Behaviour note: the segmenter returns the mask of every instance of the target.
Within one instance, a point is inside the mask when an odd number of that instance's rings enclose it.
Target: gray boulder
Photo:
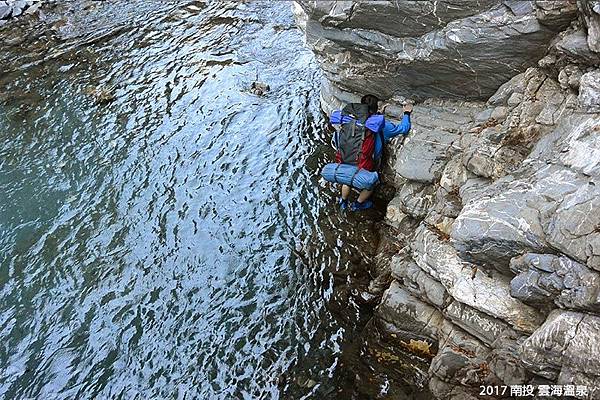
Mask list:
[[[431,185],[427,184],[409,181],[404,184],[396,195],[399,207],[402,212],[416,218],[421,219],[425,217],[433,204],[435,199],[435,187]]]
[[[430,373],[432,377],[429,387],[431,391],[438,399],[472,398],[471,394],[475,396],[481,391],[480,385],[522,384],[527,381],[527,373],[516,357],[517,341],[504,335],[496,340],[501,348],[490,348],[464,330],[445,320],[441,329],[441,346],[438,352],[431,362]]]
[[[443,312],[444,316],[449,319],[455,324],[471,334],[489,346],[490,346],[499,338],[505,335],[515,334],[507,323],[492,317],[484,313],[457,301],[453,301]]]
[[[462,209],[462,205],[461,200],[457,192],[448,192],[444,189],[438,186],[435,196],[435,202],[430,211],[429,215],[437,215],[443,217],[448,217],[453,219],[457,217]],[[436,218],[433,218],[432,221],[436,221]]]
[[[481,196],[485,196],[485,193],[491,183],[490,179],[478,177],[469,178],[459,189],[459,195],[461,199],[463,206],[473,200]]]
[[[442,314],[433,307],[421,301],[410,294],[395,281],[393,281],[389,289],[385,291],[381,302],[376,311],[376,316],[391,336],[402,341],[408,346],[414,347],[406,350],[414,350],[415,352],[428,353],[432,355],[437,351],[439,334],[443,320]]]
[[[511,294],[526,303],[535,306],[550,306],[555,304],[562,308],[567,308],[590,311],[600,313],[600,274],[592,271],[583,265],[563,256],[558,256],[547,254],[535,254],[529,253],[511,260],[511,270],[518,274],[511,282]]]
[[[402,211],[403,207],[400,197],[396,196],[388,203],[386,210],[385,223],[393,227],[398,228],[403,221],[407,218],[409,218],[409,215]]]
[[[523,337],[516,337],[509,335],[504,335],[497,339],[488,359],[489,367],[504,385],[521,385],[530,382],[530,378],[531,374],[525,369],[518,356],[519,344]]]
[[[591,50],[586,32],[582,29],[568,30],[560,35],[560,39],[554,45],[556,51],[560,57],[565,57],[571,62],[589,65],[597,64],[600,60],[600,55]]]
[[[473,349],[482,349],[483,347],[475,341],[461,339],[461,347],[453,343],[450,343],[441,349],[432,361],[430,371],[433,375],[448,383],[458,386],[470,386],[474,387],[484,383],[489,374],[489,370],[486,370],[485,356],[476,353]]]
[[[509,280],[499,275],[497,276],[485,274],[460,259],[456,251],[447,241],[443,241],[438,235],[422,224],[417,230],[412,244],[413,258],[418,266],[443,285],[450,296],[456,300],[490,316],[507,322],[518,331],[531,332],[540,324],[543,319],[539,312],[510,296],[509,285]]]
[[[585,73],[581,78],[579,84],[579,102],[582,108],[591,112],[600,112],[600,69]]]
[[[569,311],[555,310],[549,316],[542,326],[523,342],[519,350],[520,356],[527,368],[539,375],[553,380],[557,379],[561,370],[566,369],[569,374],[578,373],[588,376],[592,381],[597,381],[600,374],[600,317]]]
[[[342,109],[344,104],[355,102],[360,102],[360,95],[347,92],[340,89],[333,85],[328,80],[324,80],[321,87],[320,100],[321,106],[324,112],[329,116],[333,110],[338,110]]]
[[[600,271],[600,223],[600,213],[596,212],[600,207],[600,183],[592,180],[588,181],[580,178],[576,180],[581,184],[572,192],[566,193],[554,213],[544,218],[544,229],[547,235],[548,243],[553,247],[594,269]]]
[[[397,160],[395,166],[395,170],[402,176],[410,180],[428,183],[432,182],[441,176],[441,172],[449,158],[450,158],[459,151],[455,144],[458,140],[458,135],[440,129],[434,130],[421,130],[415,127],[405,142]]]
[[[468,171],[462,162],[462,154],[459,154],[448,161],[442,173],[439,184],[447,193],[459,193],[461,187],[466,183],[468,179],[474,177],[474,175]]]
[[[506,128],[501,125],[497,125],[492,127],[484,128],[469,148],[464,155],[464,161],[465,165],[469,171],[478,176],[490,178],[499,175],[506,175],[499,171],[495,161],[495,156],[502,146],[502,142],[507,133]]]
[[[402,282],[402,285],[413,294],[423,300],[441,309],[451,301],[443,285],[434,279],[418,267],[418,265],[411,259],[407,260],[401,257],[393,257],[391,263],[392,276],[396,279]]]
[[[528,155],[537,140],[549,132],[557,122],[566,108],[566,99],[559,85],[553,80],[547,77],[540,69],[531,68],[501,87],[488,103],[493,107],[482,112],[482,116],[488,116],[487,120],[481,121],[462,138],[461,145],[464,150],[463,161],[468,170],[479,176],[490,178],[498,178],[509,174],[517,170]]]
[[[8,19],[10,16],[13,8],[4,1],[0,1],[0,19]]]
[[[490,186],[476,193],[465,205],[453,226],[451,237],[455,246],[463,258],[510,275],[509,262],[511,258],[528,252],[539,253],[551,253],[558,250],[591,268],[600,268],[598,252],[600,238],[594,227],[600,226],[599,213],[589,212],[597,207],[598,195],[597,182],[600,169],[600,139],[594,133],[600,125],[598,114],[573,114],[560,119],[553,132],[539,140],[523,165],[514,175],[500,179]]]
[[[436,399],[461,400],[477,400],[478,398],[474,391],[454,383],[448,383],[434,375],[430,378],[429,385],[429,389]]]
[[[583,20],[587,28],[587,39],[589,48],[595,52],[600,52],[600,1],[596,0],[579,0],[578,5],[580,9]]]
[[[560,372],[557,380],[557,384],[562,385],[568,385],[578,387],[583,387],[584,389],[582,394],[575,397],[582,399],[592,399],[594,400],[600,398],[600,377],[595,375],[590,375],[564,365]],[[587,392],[587,394],[583,393]]]
[[[423,104],[414,108],[411,131],[400,147],[398,142],[398,147],[391,158],[391,167],[396,173],[407,179],[426,183],[430,183],[439,179],[447,161],[461,151],[459,141],[461,132],[473,122],[476,114],[481,111],[481,103],[449,101],[428,101]]]
[[[595,133],[600,125],[600,114],[583,114],[578,111],[563,117],[552,133],[538,140],[528,158],[534,160],[541,160],[547,163],[562,165],[585,176],[600,178],[600,137]]]
[[[507,105],[510,97],[515,93],[521,94],[525,91],[528,82],[530,78],[526,74],[522,73],[514,76],[509,80],[502,84],[494,94],[488,99],[487,104],[494,106]]]
[[[27,6],[27,2],[24,0],[17,0],[12,2],[12,17],[16,17],[21,15]]]
[[[536,15],[539,22],[548,26],[555,30],[560,30],[566,28],[572,20],[574,20],[577,16],[577,6],[575,2],[568,0],[535,0],[536,10],[537,8]]]
[[[539,211],[530,199],[535,196],[535,200],[543,200],[542,196],[535,194],[555,183],[552,179],[541,183],[542,188],[535,187],[529,183],[504,179],[487,188],[474,199],[466,204],[454,223],[451,235],[453,244],[463,258],[477,263],[489,269],[496,269],[503,273],[509,274],[508,263],[512,257],[527,251],[548,252],[549,246],[545,239],[543,228],[538,218]],[[568,185],[559,195],[574,187]]]
[[[570,89],[578,90],[583,73],[580,68],[576,65],[572,64],[568,64],[565,68],[561,69],[558,75],[558,80],[560,84],[563,89]]]
[[[554,165],[535,164],[530,167],[536,172],[523,173],[527,178],[516,180],[510,177],[500,180],[488,188],[477,198],[466,205],[454,223],[451,236],[454,244],[463,258],[479,263],[488,268],[494,268],[503,273],[510,275],[509,262],[511,258],[527,252],[542,253],[552,253],[552,247],[563,250],[577,260],[584,262],[590,261],[590,266],[596,265],[596,249],[597,234],[584,230],[593,224],[597,217],[593,214],[579,215],[585,208],[595,204],[592,187],[588,183],[587,179],[571,169]],[[582,200],[582,204],[575,204],[576,199]],[[570,202],[564,202],[565,197],[573,200]],[[576,225],[585,220],[587,225]]]
[[[434,29],[442,28],[448,23],[455,19],[471,16],[487,9],[496,3],[496,0],[485,0],[475,4],[467,0],[458,0],[452,1],[442,0],[437,3],[427,2],[403,2],[397,3],[390,1],[359,2],[355,1],[320,1],[316,2],[304,1],[298,1],[311,19],[318,20],[324,27],[334,27],[339,29],[352,28],[371,30],[388,34],[397,37],[418,36],[426,33]],[[376,18],[377,15],[384,15],[388,18]]]

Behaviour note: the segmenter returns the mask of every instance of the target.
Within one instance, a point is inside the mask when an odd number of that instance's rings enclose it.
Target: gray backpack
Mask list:
[[[359,103],[349,103],[341,110],[342,118],[341,128],[337,135],[337,150],[336,159],[343,164],[358,165],[362,155],[361,152],[366,133],[365,123],[369,115],[367,105]],[[343,121],[347,120],[346,116],[350,116],[351,120],[344,123]]]

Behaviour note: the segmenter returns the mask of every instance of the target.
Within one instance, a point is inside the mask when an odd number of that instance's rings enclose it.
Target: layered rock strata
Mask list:
[[[388,207],[386,220],[402,250],[392,258],[387,271],[392,276],[373,317],[382,330],[399,341],[398,352],[412,352],[429,366],[427,387],[436,398],[478,398],[481,385],[585,385],[588,390],[575,393],[577,398],[600,398],[600,274],[600,1],[480,1],[475,3],[456,0],[420,2],[375,1],[316,2],[300,0],[294,5],[298,23],[326,73],[321,96],[325,112],[370,92],[384,98],[382,109],[390,120],[401,116],[401,102],[408,98],[416,101],[411,132],[405,139],[395,139],[388,148],[384,178],[398,189]]]

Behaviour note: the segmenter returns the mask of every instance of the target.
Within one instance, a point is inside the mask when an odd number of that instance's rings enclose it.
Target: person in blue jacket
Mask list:
[[[383,152],[384,145],[394,138],[400,135],[406,135],[410,132],[411,124],[410,116],[414,107],[409,103],[403,104],[403,117],[399,124],[394,124],[386,119],[382,125],[382,132],[376,132],[374,139],[373,160],[375,165],[379,166]],[[365,189],[361,191],[357,200],[349,206],[352,211],[364,210],[372,207],[373,203],[370,197],[373,191]],[[340,207],[344,209],[348,208],[348,198],[351,190],[350,186],[342,185],[341,193],[341,197],[339,201]],[[377,110],[379,99],[373,95],[366,95],[361,98],[361,103],[367,104],[375,110]],[[333,113],[339,113],[338,110]]]

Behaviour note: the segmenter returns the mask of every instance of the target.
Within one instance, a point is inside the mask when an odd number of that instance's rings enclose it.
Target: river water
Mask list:
[[[317,101],[321,75],[311,52],[304,47],[288,2],[189,2],[137,1],[81,2],[57,5],[26,35],[13,34],[0,53],[0,384],[0,398],[85,398],[287,399],[304,398],[360,398],[351,387],[353,368],[341,362],[352,331],[364,323],[360,308],[351,297],[353,282],[366,278],[362,267],[374,253],[375,229],[368,217],[342,216],[335,207],[335,192],[318,178],[319,168],[331,157],[326,126]],[[254,80],[267,82],[271,90],[262,97],[247,91]]]

